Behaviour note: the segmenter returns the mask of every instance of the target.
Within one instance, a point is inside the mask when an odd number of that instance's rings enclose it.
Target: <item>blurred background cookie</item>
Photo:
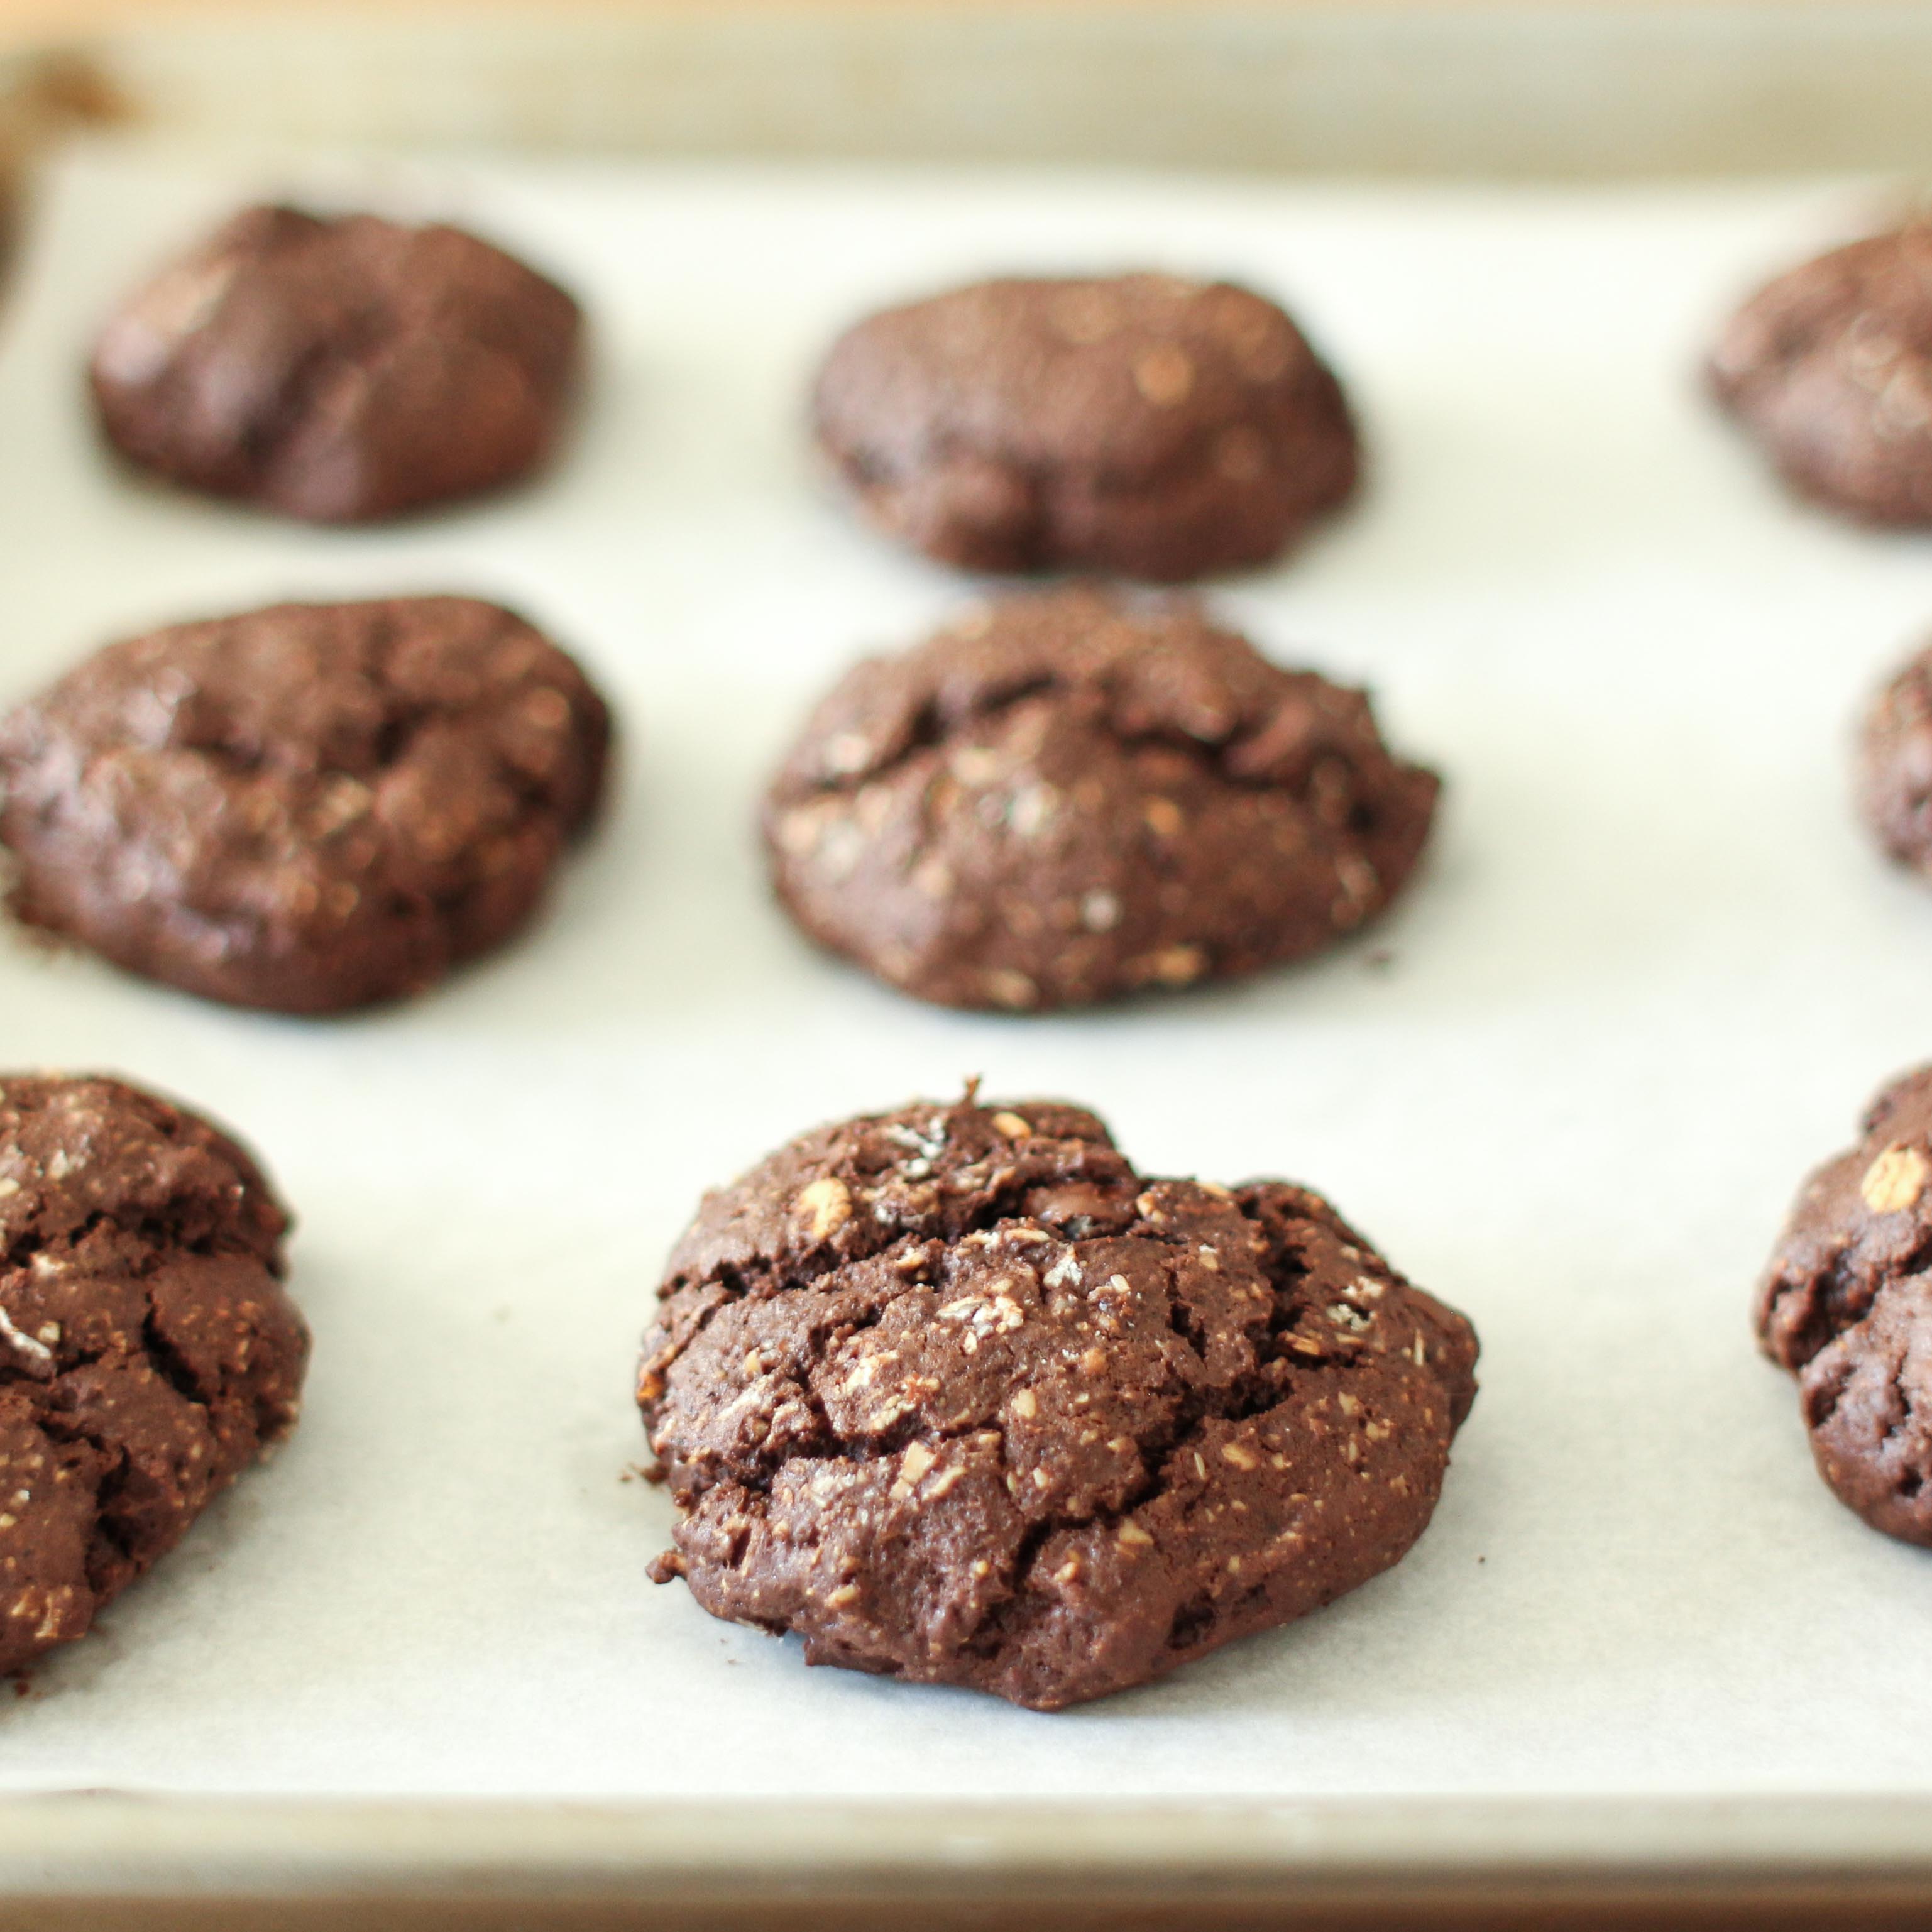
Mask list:
[[[1774,279],[1742,305],[1724,328],[1712,355],[1708,375],[1717,397],[1756,439],[1784,480],[1803,496],[1880,524],[1932,524],[1932,226],[1913,225],[1832,250]]]
[[[1358,436],[1338,382],[1288,316],[1259,296],[1231,285],[1142,274],[1097,279],[1004,279],[977,284],[864,318],[836,343],[818,376],[812,406],[818,439],[872,520],[885,531],[948,564],[994,572],[1075,569],[1175,581],[1270,561],[1314,518],[1347,498],[1358,474]]]
[[[580,313],[569,295],[502,250],[453,226],[404,226],[364,214],[326,220],[284,206],[248,208],[131,296],[101,330],[89,367],[92,392],[104,434],[132,462],[188,488],[316,522],[363,523],[495,489],[526,476],[550,452],[565,414],[580,357]]]
[[[1863,818],[1887,856],[1932,880],[1932,645],[1910,658],[1878,694],[1866,713],[1861,732],[1857,773],[1858,796]]]

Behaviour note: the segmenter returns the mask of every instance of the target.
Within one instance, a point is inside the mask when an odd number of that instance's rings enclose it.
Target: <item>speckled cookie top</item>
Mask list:
[[[766,800],[766,830],[778,895],[808,933],[917,996],[949,1004],[1032,1010],[1102,1000],[1138,990],[1235,976],[1320,950],[1378,914],[1409,878],[1426,839],[1439,786],[1434,774],[1390,755],[1364,694],[1305,670],[1282,670],[1183,600],[1128,601],[1094,588],[1074,586],[974,608],[922,646],[856,666],[817,708],[782,767]]]
[[[1880,1092],[1862,1118],[1859,1143],[1819,1167],[1805,1181],[1780,1239],[1760,1291],[1757,1323],[1766,1350],[1786,1368],[1798,1369],[1835,1336],[1864,1317],[1884,1282],[1932,1264],[1932,1067],[1903,1075]]]
[[[1046,1708],[1127,1688],[1236,1637],[1310,1610],[1396,1561],[1429,1520],[1454,1433],[1474,1397],[1474,1339],[1462,1318],[1407,1284],[1316,1195],[1277,1182],[1230,1188],[1140,1177],[1090,1113],[1057,1102],[968,1102],[859,1119],[804,1136],[706,1202],[670,1261],[660,1320],[646,1339],[638,1396],[680,1510],[675,1549],[658,1574],[681,1574],[713,1613],[803,1635],[808,1660],[976,1688]]]
[[[248,208],[134,293],[104,326],[90,365],[93,392],[105,434],[132,460],[187,486],[320,522],[370,520],[503,485],[541,462],[553,443],[576,375],[581,322],[576,304],[565,292],[497,248],[449,226],[406,226],[362,214],[325,219],[288,207]]]
[[[332,605],[286,605],[170,628],[105,648],[0,724],[0,834],[20,863],[16,908],[26,920],[76,938],[129,969],[218,998],[295,1011],[333,1010],[416,991],[505,938],[529,916],[560,850],[595,809],[609,734],[605,707],[572,660],[513,613],[470,598],[430,597]]]
[[[1148,273],[1107,278],[994,279],[868,316],[840,338],[818,375],[813,406],[818,437],[878,522],[944,560],[986,569],[1078,567],[1172,580],[1271,557],[1304,521],[1341,501],[1353,487],[1358,465],[1355,434],[1338,384],[1294,323],[1276,305],[1239,286]]]
[[[1819,1168],[1804,1185],[1778,1242],[1759,1295],[1757,1328],[1766,1352],[1798,1376],[1802,1410],[1821,1474],[1842,1501],[1878,1528],[1905,1540],[1932,1546],[1932,1066],[1903,1075],[1878,1096],[1863,1120],[1859,1144]]]
[[[212,1495],[294,1424],[308,1349],[307,1329],[280,1284],[287,1217],[251,1156],[230,1138],[166,1102],[111,1078],[0,1075],[0,1672],[15,1670],[88,1629],[98,1610],[172,1546]]]
[[[1774,279],[1743,305],[1722,331],[1708,368],[1715,393],[1756,435],[1786,479],[1798,490],[1835,507],[1884,523],[1932,522],[1932,226],[1912,225],[1833,250]]]

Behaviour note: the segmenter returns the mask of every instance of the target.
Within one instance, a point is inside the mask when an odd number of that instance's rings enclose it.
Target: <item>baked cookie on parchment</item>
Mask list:
[[[1058,1102],[981,1106],[970,1095],[956,1106],[921,1104],[808,1132],[705,1202],[670,1258],[637,1386],[652,1448],[666,1471],[679,1520],[657,1580],[680,1576],[712,1615],[802,1637],[807,1661],[982,1690],[1037,1708],[1054,1709],[1144,1683],[1229,1642],[1311,1612],[1397,1562],[1430,1522],[1455,1434],[1474,1400],[1476,1337],[1462,1316],[1407,1282],[1317,1194],[1281,1181],[1228,1187],[1139,1175],[1093,1114]]]
[[[74,940],[130,971],[218,1000],[297,1013],[332,1012],[416,993],[510,938],[533,916],[560,856],[593,814],[601,794],[610,729],[606,706],[572,658],[512,611],[470,598],[416,597],[328,605],[286,604],[164,629],[106,647],[0,722],[0,840],[13,855],[14,910],[28,923]]]
[[[325,219],[287,206],[248,208],[134,292],[104,326],[88,370],[99,423],[110,442],[137,466],[188,488],[318,523],[367,523],[499,488],[522,478],[542,463],[559,435],[577,377],[582,329],[578,305],[563,290],[496,247],[451,226],[407,226],[362,213]]]
[[[287,1216],[252,1156],[228,1136],[177,1106],[113,1078],[0,1074],[0,1675],[86,1634],[98,1612],[174,1546],[211,1499],[295,1424],[308,1350],[308,1330],[281,1284]]]
[[[1322,950],[1374,920],[1402,889],[1421,856],[1440,789],[1436,776],[1390,753],[1378,733],[1366,696],[1311,672],[1280,668],[1188,601],[1129,599],[1093,587],[1072,586],[977,605],[912,651],[860,663],[820,703],[768,790],[764,824],[777,896],[806,933],[914,997],[946,1005],[1033,1012],[1244,976]]]
[[[1901,1075],[1880,1094],[1862,1118],[1859,1143],[1819,1168],[1804,1183],[1777,1244],[1756,1301],[1756,1330],[1766,1352],[1798,1378],[1802,1406],[1820,1472],[1840,1500],[1878,1529],[1908,1541],[1932,1546],[1932,1066]]]
[[[1267,562],[1353,491],[1360,464],[1357,432],[1339,382],[1292,320],[1273,302],[1238,286],[1145,273],[1089,278],[1005,278],[976,284],[865,317],[837,340],[817,376],[812,412],[818,440],[870,520],[944,563],[988,572],[1080,571],[1169,582]]]
[[[1758,442],[1784,480],[1802,496],[1880,524],[1932,524],[1932,225],[1918,222],[1829,251],[1774,278],[1744,304],[1725,326],[1712,354],[1707,374],[1714,394]]]

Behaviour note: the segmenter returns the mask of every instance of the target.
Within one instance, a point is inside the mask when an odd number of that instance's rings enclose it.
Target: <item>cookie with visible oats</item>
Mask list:
[[[1878,524],[1910,525],[1932,524],[1932,225],[1916,224],[1833,250],[1777,278],[1747,301],[1724,328],[1708,363],[1708,377],[1715,396],[1756,440],[1786,483],[1803,496]]]
[[[776,893],[806,933],[919,998],[957,1006],[1043,1010],[1236,976],[1318,951],[1374,918],[1402,887],[1422,853],[1439,788],[1433,773],[1394,758],[1379,737],[1366,697],[1308,671],[1282,670],[1183,600],[1135,601],[1076,586],[975,608],[918,649],[855,667],[819,705],[769,791],[764,824]]]
[[[92,394],[104,435],[131,462],[187,488],[319,523],[368,522],[501,488],[524,477],[548,455],[566,415],[580,356],[581,315],[570,295],[503,250],[454,226],[406,226],[363,214],[326,219],[284,206],[247,208],[130,296],[102,328],[89,365]]]
[[[1141,1177],[1090,1112],[1058,1102],[980,1106],[970,1093],[957,1106],[920,1105],[808,1132],[704,1202],[672,1256],[640,1366],[638,1397],[678,1510],[674,1544],[652,1572],[660,1582],[680,1574],[711,1614],[803,1638],[806,1661],[982,1690],[1036,1708],[1054,1709],[1143,1684],[1228,1642],[1315,1610],[1398,1562],[1431,1519],[1454,1435],[1473,1402],[1476,1338],[1464,1318],[1407,1282],[1317,1194],[1274,1180],[1236,1187]]]
[[[1877,1528],[1906,1541],[1932,1546],[1932,1066],[1903,1075],[1882,1092],[1864,1116],[1861,1143],[1814,1172],[1799,1193],[1760,1292],[1756,1316],[1760,1342],[1772,1359],[1798,1376],[1803,1413],[1821,1474],[1841,1501]]]
[[[308,1349],[308,1330],[281,1285],[287,1216],[248,1152],[205,1121],[154,1096],[109,1078],[0,1075],[0,1674],[20,1670],[56,1646],[84,1636],[100,1610],[174,1546],[211,1499],[294,1425]]]
[[[302,1014],[338,1011],[418,992],[506,940],[532,917],[562,854],[595,812],[610,730],[604,704],[568,656],[512,612],[472,598],[423,596],[332,605],[284,605],[159,631],[105,648],[0,722],[0,838],[15,860],[14,910],[27,922],[78,941],[128,970],[218,1000]]]
[[[1018,572],[1066,568],[1168,582],[1266,562],[1353,490],[1359,469],[1358,436],[1339,382],[1286,314],[1259,296],[1235,286],[1140,273],[1106,278],[991,280],[868,316],[846,332],[830,351],[817,378],[812,409],[818,440],[874,524],[942,562],[971,569]]]

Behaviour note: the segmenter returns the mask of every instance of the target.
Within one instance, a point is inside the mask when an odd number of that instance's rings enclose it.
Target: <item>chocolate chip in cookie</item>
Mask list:
[[[1748,300],[1725,326],[1712,356],[1708,372],[1714,393],[1760,442],[1784,480],[1802,495],[1879,524],[1911,525],[1932,523],[1932,226],[1916,224],[1834,250],[1778,277]]]
[[[1043,1710],[1142,1684],[1222,1645],[1319,1608],[1398,1562],[1430,1520],[1455,1433],[1473,1402],[1476,1338],[1464,1318],[1406,1282],[1317,1194],[1280,1181],[1228,1187],[1141,1177],[1090,1112],[1057,1102],[985,1106],[918,1106],[809,1132],[705,1202],[672,1256],[640,1366],[638,1398],[679,1512],[674,1541],[653,1574],[682,1576],[710,1613],[803,1639],[807,1661],[980,1689]]]
[[[1268,562],[1354,489],[1359,464],[1357,434],[1339,382],[1282,310],[1246,289],[1151,273],[1087,279],[1003,279],[977,284],[864,318],[837,341],[818,374],[812,406],[818,439],[874,524],[942,562],[971,569],[1018,572],[1069,568],[1168,582]]]
[[[56,1646],[85,1635],[100,1610],[173,1547],[214,1496],[294,1425],[308,1349],[307,1328],[281,1285],[287,1216],[251,1156],[206,1121],[148,1094],[110,1078],[0,1075],[0,1674],[19,1670]]]
[[[564,290],[497,248],[450,226],[405,226],[365,214],[326,219],[284,206],[247,208],[134,293],[103,328],[89,368],[93,394],[106,437],[135,464],[188,488],[316,522],[367,522],[496,489],[520,478],[544,460],[557,436],[576,376],[581,332],[579,308]]]
[[[1282,670],[1185,601],[1136,601],[1074,586],[976,608],[920,648],[856,666],[818,706],[768,793],[764,826],[777,895],[806,932],[917,998],[952,1006],[1038,1011],[1236,977],[1319,951],[1375,918],[1400,891],[1421,855],[1440,787],[1432,772],[1395,758],[1381,740],[1366,696],[1307,671]]]
[[[468,598],[422,597],[330,605],[284,605],[159,631],[105,648],[0,723],[0,838],[15,858],[14,909],[27,922],[73,938],[129,970],[220,1001],[294,1012],[333,1012],[416,993],[508,940],[532,916],[561,854],[592,817],[601,791],[609,727],[604,703],[566,654],[508,610]]]
[[[1803,1412],[1820,1473],[1841,1501],[1878,1529],[1907,1541],[1932,1546],[1932,1066],[1906,1073],[1886,1088],[1866,1112],[1860,1144],[1816,1170],[1804,1185],[1778,1244],[1757,1300],[1756,1329],[1766,1353],[1798,1378]]]

